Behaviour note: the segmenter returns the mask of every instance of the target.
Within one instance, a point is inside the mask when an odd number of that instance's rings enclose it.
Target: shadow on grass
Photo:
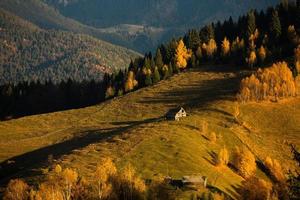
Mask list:
[[[172,88],[169,90],[164,92],[160,92],[154,97],[146,97],[140,100],[140,103],[151,104],[171,104],[175,106],[180,105],[187,109],[190,108],[194,108],[207,109],[207,105],[212,102],[219,100],[235,100],[235,95],[238,91],[239,85],[240,85],[240,81],[242,77],[238,76],[236,77],[232,77],[216,79],[208,80],[200,80],[198,84],[193,84],[179,88]],[[228,116],[232,116],[231,114],[223,111],[217,111]]]
[[[44,167],[48,167],[49,163],[48,162],[49,155],[55,159],[59,159],[61,156],[70,154],[74,150],[83,148],[91,144],[96,143],[110,139],[114,136],[121,134],[123,132],[125,132],[134,127],[150,123],[163,121],[165,117],[160,117],[158,118],[153,118],[140,121],[117,122],[113,124],[119,125],[123,125],[115,128],[90,130],[82,132],[80,132],[80,136],[71,139],[60,143],[55,144],[32,151],[9,159],[0,163],[0,186],[5,186],[10,179],[19,178],[28,178],[37,176],[42,174],[34,169],[36,169]]]

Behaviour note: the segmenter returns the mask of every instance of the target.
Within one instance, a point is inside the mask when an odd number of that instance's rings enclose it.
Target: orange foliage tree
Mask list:
[[[280,97],[292,97],[296,96],[296,84],[293,75],[286,62],[280,62],[273,64],[273,66],[262,70],[260,69],[254,74],[242,80],[241,83],[240,91],[238,95],[238,100],[242,102],[267,100],[271,97],[274,97],[276,101]]]
[[[23,180],[19,179],[13,179],[12,181],[11,179],[5,191],[3,199],[6,200],[25,200],[29,198],[29,187]]]
[[[244,147],[245,148],[239,149],[241,148],[236,148],[233,154],[233,159],[232,163],[238,171],[240,175],[244,177],[245,178],[247,178],[251,176],[255,173],[256,169],[256,160],[254,156],[249,150]]]
[[[192,55],[191,51],[187,49],[183,41],[184,40],[180,40],[176,49],[176,54],[175,56],[176,60],[176,64],[179,68],[183,69],[187,67],[188,60],[190,59]]]
[[[222,45],[222,56],[227,57],[230,52],[231,46],[230,45],[230,41],[225,37],[223,41],[222,42],[221,47]]]
[[[275,181],[280,182],[284,182],[285,180],[284,172],[283,171],[281,166],[279,162],[275,159],[274,160],[269,157],[267,157],[264,162],[265,167],[267,168],[271,176]]]

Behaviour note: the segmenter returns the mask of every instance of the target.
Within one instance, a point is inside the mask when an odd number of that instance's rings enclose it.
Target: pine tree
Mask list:
[[[186,35],[184,39],[184,43],[185,43],[188,49],[192,49],[194,51],[197,49],[201,42],[199,33],[194,29],[192,30],[190,30],[187,35]]]
[[[164,65],[162,55],[160,49],[158,48],[156,52],[155,61],[155,63],[159,70],[161,70]]]
[[[250,38],[251,35],[254,34],[256,27],[256,19],[253,11],[252,11],[248,13],[247,20],[247,30],[246,34],[247,38]]]
[[[154,84],[158,83],[160,80],[160,74],[157,67],[154,69],[153,78],[153,82],[152,80],[153,84]]]
[[[280,19],[278,15],[278,11],[277,10],[273,10],[272,15],[272,19],[270,28],[271,34],[275,40],[278,40],[281,35],[282,32]]]
[[[145,79],[145,84],[146,86],[150,86],[154,83],[152,83],[152,78],[151,73],[147,73]]]

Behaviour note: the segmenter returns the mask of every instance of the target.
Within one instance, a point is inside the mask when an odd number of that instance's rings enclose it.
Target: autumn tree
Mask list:
[[[213,142],[211,143],[216,143],[217,139],[216,133],[213,131],[211,132],[210,133],[208,136],[209,141]]]
[[[243,177],[246,178],[251,176],[255,173],[256,169],[256,161],[255,157],[248,149],[244,147],[240,149],[237,146],[233,154],[233,166],[237,169],[239,174]]]
[[[133,71],[129,71],[126,82],[125,81],[125,85],[124,89],[125,87],[125,92],[128,92],[134,89],[138,84],[137,80],[135,80],[134,72]]]
[[[23,180],[19,179],[14,179],[10,180],[4,194],[3,199],[4,200],[25,200],[29,198],[29,189],[30,189],[28,185]]]
[[[64,200],[70,200],[71,198],[72,193],[72,189],[76,183],[78,179],[78,175],[77,172],[69,168],[65,168],[61,173],[62,183],[62,187],[64,196]]]
[[[266,58],[266,48],[265,50],[264,46],[261,46],[258,51],[259,62],[262,64],[263,64]]]
[[[256,52],[253,50],[252,49],[249,53],[248,57],[246,58],[246,62],[247,62],[250,68],[254,68],[253,67],[255,64],[257,60]]]
[[[226,37],[225,37],[223,41],[222,42],[222,46],[221,44],[222,48],[222,56],[224,57],[228,56],[228,55],[230,52],[230,47],[231,49],[230,42]]]
[[[34,196],[34,200],[54,200],[52,199],[59,200],[65,200],[65,197],[62,190],[58,184],[59,183],[48,182],[40,183],[38,191],[37,190]]]
[[[189,59],[190,59],[192,54],[191,55],[191,51],[188,50],[185,45],[183,41],[184,40],[180,40],[177,47],[176,52],[176,56],[175,54],[176,60],[176,65],[181,69],[183,69],[187,67],[187,63]]]
[[[112,191],[112,187],[110,183],[109,182],[109,178],[116,175],[117,171],[117,170],[113,162],[110,158],[103,158],[101,162],[97,165],[96,170],[94,176],[94,178],[96,182],[97,187],[98,197],[100,200],[106,198]]]
[[[264,162],[265,167],[268,169],[269,173],[273,179],[274,180],[278,182],[284,182],[285,180],[284,172],[283,171],[281,166],[279,162],[275,159],[274,160],[269,157],[267,157]]]
[[[203,43],[202,48],[203,50],[206,54],[208,58],[213,58],[213,57],[217,50],[217,45],[214,39],[210,39],[208,43],[209,44]]]
[[[276,101],[278,98],[282,98],[293,97],[297,95],[296,90],[296,83],[292,73],[286,62],[280,62],[274,63],[271,67],[261,70],[262,69],[257,70],[256,74],[253,74],[249,77],[247,77],[241,81],[240,91],[238,95],[238,99],[243,102],[250,101],[258,101],[265,100],[271,98],[275,98]]]
[[[260,179],[254,176],[250,176],[252,177],[248,177],[243,181],[242,182],[241,191],[239,192],[241,195],[241,199],[252,200],[271,200],[272,198],[272,184],[262,179]]]
[[[216,165],[221,167],[226,166],[228,165],[229,161],[229,155],[228,151],[225,147],[221,149],[217,155],[215,163]]]
[[[135,169],[131,166],[133,165],[128,164],[114,180],[113,183],[114,191],[115,195],[117,195],[116,199],[135,199],[139,200],[140,199],[144,199],[146,190],[146,186],[143,180],[136,174]]]

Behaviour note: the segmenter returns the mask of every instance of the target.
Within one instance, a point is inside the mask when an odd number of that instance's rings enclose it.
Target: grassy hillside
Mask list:
[[[142,89],[119,98],[113,99],[98,105],[81,109],[27,117],[0,123],[0,159],[1,163],[0,178],[4,182],[13,177],[24,177],[28,180],[37,179],[53,162],[74,168],[89,179],[92,175],[98,161],[105,155],[112,156],[120,168],[130,161],[143,178],[152,178],[158,174],[169,175],[179,179],[182,175],[200,174],[207,176],[210,183],[232,196],[236,197],[235,187],[243,179],[230,169],[218,170],[212,163],[212,154],[225,146],[230,150],[237,146],[247,146],[259,159],[263,159],[268,155],[281,161],[286,169],[293,166],[291,160],[288,143],[299,145],[300,117],[300,98],[289,99],[275,103],[249,103],[240,105],[239,123],[234,119],[235,95],[244,73],[228,72],[222,72],[217,68],[209,67],[205,70],[194,70],[179,74],[152,87]],[[180,105],[187,109],[188,117],[178,122],[165,120],[164,115],[170,109]],[[203,121],[207,121],[209,130],[217,133],[217,143],[212,143],[205,138],[201,131],[201,125]],[[261,171],[257,170],[258,177],[267,178]],[[50,159],[53,155],[54,159]]]
[[[50,30],[48,31],[41,29],[34,25],[6,11],[0,9],[0,28],[1,33],[0,38],[0,47],[1,51],[0,60],[0,72],[1,70],[0,84],[11,82],[14,83],[22,81],[30,81],[39,79],[43,81],[51,79],[56,82],[70,78],[80,81],[93,79],[98,80],[102,78],[103,73],[107,72],[111,72],[118,69],[127,67],[131,59],[138,56],[138,54],[127,49],[117,46],[108,43],[91,37],[91,36],[75,34],[67,32]]]

